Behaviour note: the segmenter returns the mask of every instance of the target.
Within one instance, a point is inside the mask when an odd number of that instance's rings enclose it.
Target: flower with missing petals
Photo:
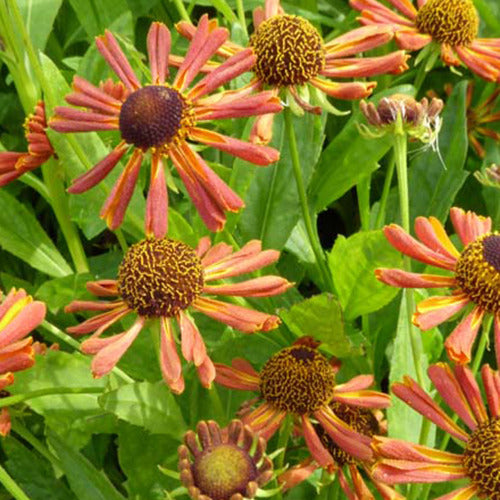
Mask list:
[[[486,397],[487,407],[483,402],[481,391],[471,370],[467,367],[458,365],[453,368],[444,363],[439,363],[428,368],[429,377],[443,400],[448,406],[463,422],[469,430],[465,430],[460,426],[410,377],[405,377],[404,382],[395,384],[391,387],[395,395],[422,415],[464,445],[463,453],[453,453],[395,439],[375,437],[373,445],[378,461],[372,471],[375,477],[390,484],[405,483],[422,483],[449,482],[462,479],[466,479],[466,484],[459,487],[435,500],[468,500],[474,497],[495,500],[500,500],[500,376],[487,365],[483,366],[481,372]]]
[[[181,363],[177,353],[174,320],[180,331],[182,354],[186,360],[194,362],[203,385],[209,387],[215,376],[215,370],[199,331],[187,310],[191,308],[221,322],[246,333],[273,330],[280,322],[279,317],[214,299],[209,296],[266,297],[282,293],[293,285],[279,276],[265,276],[235,283],[210,284],[211,281],[230,278],[262,268],[276,261],[279,257],[279,252],[272,250],[261,251],[261,243],[255,239],[234,253],[229,245],[220,243],[212,247],[208,238],[201,239],[197,248],[192,248],[179,240],[165,239],[145,239],[131,246],[120,264],[117,280],[104,280],[87,283],[87,289],[96,296],[106,298],[116,297],[111,301],[74,301],[66,307],[66,312],[101,311],[98,315],[68,329],[70,333],[81,335],[94,332],[92,336],[83,342],[81,348],[83,352],[95,355],[92,362],[92,372],[97,378],[110,372],[133,342],[148,320],[158,320],[160,325],[160,364],[164,380],[174,392],[181,393],[184,389]],[[135,314],[137,318],[131,327],[125,332],[106,337],[101,336],[110,326],[128,314]]]
[[[388,285],[405,288],[452,288],[452,294],[448,296],[433,296],[420,302],[416,307],[416,312],[413,316],[413,323],[423,330],[433,328],[450,318],[470,304],[474,307],[446,339],[445,345],[449,358],[455,362],[464,364],[470,362],[472,346],[484,317],[488,314],[494,315],[496,347],[500,350],[500,234],[491,231],[491,219],[452,207],[450,214],[453,225],[465,248],[460,252],[450,240],[441,223],[434,217],[418,217],[415,222],[415,231],[419,241],[410,236],[400,226],[393,224],[384,228],[384,232],[391,245],[404,254],[426,264],[450,271],[454,274],[449,276],[420,273],[413,273],[397,269],[376,269],[377,278]]]
[[[226,220],[225,211],[237,211],[244,205],[239,196],[216,175],[202,158],[189,144],[188,140],[212,147],[259,165],[267,165],[278,160],[279,152],[273,149],[232,138],[200,126],[204,122],[212,120],[245,117],[281,111],[279,100],[268,91],[239,97],[230,91],[214,92],[220,87],[246,70],[252,63],[245,53],[229,59],[219,68],[189,88],[202,67],[229,36],[225,28],[209,29],[208,17],[203,16],[194,34],[186,56],[171,84],[166,83],[170,45],[170,32],[163,24],[156,22],[152,24],[147,37],[147,45],[151,71],[151,83],[145,86],[141,84],[113,35],[109,31],[96,39],[97,48],[121,81],[117,86],[109,82],[99,88],[75,75],[73,82],[73,92],[65,97],[68,103],[86,108],[55,107],[55,115],[50,121],[50,127],[60,132],[81,132],[105,130],[119,130],[122,140],[109,154],[89,171],[75,180],[69,189],[70,193],[80,193],[88,190],[104,179],[131,148],[132,154],[101,211],[101,215],[111,229],[116,229],[121,223],[138,179],[139,171],[148,151],[151,155],[151,178],[146,207],[146,234],[161,238],[167,232],[167,195],[163,159],[169,157],[178,172],[202,219],[211,231],[221,230]]]
[[[447,65],[454,66],[462,63],[482,78],[493,81],[500,81],[500,38],[478,38],[479,19],[472,0],[417,0],[417,7],[409,0],[388,0],[400,13],[395,12],[376,0],[350,0],[350,5],[361,12],[360,21],[364,25],[381,27],[390,26],[395,30],[395,40],[400,48],[411,51],[418,50],[433,42],[440,49],[442,61]]]
[[[291,347],[282,349],[272,356],[258,373],[246,360],[234,359],[231,367],[216,363],[216,382],[228,388],[257,391],[264,403],[244,415],[243,421],[267,440],[274,434],[288,413],[300,421],[302,433],[313,458],[320,466],[325,467],[333,462],[333,457],[324,444],[311,420],[316,419],[321,427],[321,432],[326,432],[336,445],[358,460],[371,460],[370,437],[359,432],[340,418],[333,410],[336,402],[363,408],[383,408],[389,406],[390,400],[387,395],[366,389],[373,384],[373,376],[361,375],[343,384],[336,384],[335,377],[338,367],[337,360],[328,361],[317,349],[318,343],[309,337],[299,338]]]
[[[285,14],[278,0],[266,0],[264,8],[258,6],[254,11],[253,17],[255,31],[250,38],[248,49],[231,42],[224,44],[217,53],[223,57],[227,57],[249,51],[254,57],[254,63],[249,69],[254,72],[254,77],[246,87],[238,92],[250,92],[254,89],[265,87],[271,88],[274,96],[284,91],[287,101],[298,114],[308,111],[320,112],[322,106],[328,111],[337,112],[327,101],[323,94],[340,99],[359,99],[370,95],[376,82],[341,82],[331,81],[324,78],[360,78],[389,73],[398,74],[408,68],[406,62],[408,58],[402,50],[382,56],[370,57],[354,57],[363,52],[384,45],[394,37],[392,28],[367,27],[356,29],[325,42],[316,28],[307,20],[300,16]],[[258,143],[266,143],[271,140],[273,115],[264,115],[256,119],[250,139]],[[196,29],[189,23],[183,21],[177,24],[178,31],[184,36],[192,38]],[[205,68],[209,71],[218,66],[213,63]],[[211,29],[216,29],[216,21],[212,20]],[[309,92],[312,92],[311,98],[309,103]]]
[[[196,432],[188,431],[184,438],[185,445],[179,446],[179,468],[181,481],[188,491],[189,496],[194,500],[241,500],[254,498],[258,492],[259,488],[269,482],[273,475],[273,466],[271,460],[265,455],[266,441],[239,420],[233,420],[226,429],[221,429],[215,421],[202,421],[198,423]]]
[[[19,152],[0,152],[0,187],[5,185],[16,179],[25,173],[37,168],[46,162],[49,158],[55,154],[51,144],[45,132],[47,125],[45,111],[45,105],[43,101],[39,101],[35,107],[34,113],[27,117],[24,124],[26,138],[28,142],[28,152],[23,153]]]
[[[0,391],[4,391],[6,387],[14,383],[14,372],[24,370],[31,367],[35,362],[35,354],[37,350],[37,343],[33,344],[33,338],[26,336],[44,320],[46,311],[45,303],[39,301],[35,301],[22,289],[18,291],[13,288],[0,304]],[[5,436],[10,430],[10,419],[7,407],[1,409],[0,416],[0,435]]]

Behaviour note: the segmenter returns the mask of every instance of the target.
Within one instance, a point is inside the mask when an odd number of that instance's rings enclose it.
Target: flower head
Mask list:
[[[373,384],[373,377],[366,375],[359,376],[344,384],[336,384],[335,376],[338,369],[337,360],[327,360],[317,349],[318,343],[309,337],[302,337],[291,346],[280,350],[269,359],[258,374],[249,363],[242,359],[234,359],[231,367],[216,363],[216,382],[232,389],[252,390],[258,392],[263,403],[243,417],[243,422],[269,440],[288,413],[300,421],[303,435],[314,459],[323,467],[333,462],[332,456],[323,443],[310,419],[315,418],[321,427],[339,447],[358,459],[368,461],[371,457],[371,451],[369,447],[370,438],[361,434],[335,414],[331,405],[338,402],[357,407],[380,408],[389,406],[389,396],[366,389]]]
[[[293,285],[279,276],[265,276],[235,283],[209,284],[214,280],[230,278],[265,267],[279,259],[279,252],[272,250],[262,251],[260,242],[255,240],[248,243],[237,252],[233,252],[230,246],[220,243],[212,247],[208,238],[201,239],[196,250],[179,240],[165,239],[145,239],[131,246],[120,264],[117,280],[104,280],[87,283],[87,290],[99,297],[117,297],[112,301],[74,301],[65,308],[68,313],[89,310],[103,312],[67,330],[73,334],[95,333],[82,343],[82,352],[96,355],[91,363],[94,376],[99,377],[108,373],[117,363],[135,339],[148,320],[158,320],[160,324],[160,361],[163,378],[173,391],[179,393],[184,389],[181,364],[177,353],[174,328],[174,319],[180,331],[182,354],[186,360],[194,362],[203,385],[209,387],[215,376],[215,371],[195,323],[188,313],[188,309],[193,309],[246,333],[271,330],[277,327],[280,321],[278,317],[214,299],[210,295],[221,295],[245,297],[265,297],[282,293]],[[107,337],[101,337],[107,328],[128,314],[135,314],[137,318],[132,326],[125,332]]]
[[[435,266],[453,272],[452,276],[412,273],[396,269],[376,269],[376,275],[379,280],[389,285],[406,288],[437,288],[450,287],[454,290],[450,296],[434,296],[420,302],[413,317],[414,324],[423,330],[432,328],[447,320],[469,304],[474,304],[473,308],[447,338],[445,344],[449,358],[458,363],[470,362],[472,346],[484,316],[491,313],[495,319],[496,338],[500,339],[500,234],[491,231],[491,219],[479,216],[472,212],[465,212],[458,208],[452,208],[450,212],[452,223],[465,248],[460,253],[449,238],[440,222],[434,217],[418,217],[415,222],[415,231],[420,241],[416,240],[397,225],[393,224],[384,228],[384,232],[391,245],[401,252],[426,264]]]
[[[0,152],[0,187],[5,185],[16,179],[25,173],[37,168],[46,162],[49,158],[55,154],[51,144],[45,132],[47,125],[45,111],[45,105],[43,101],[38,101],[33,113],[26,118],[24,125],[26,138],[28,142],[28,152],[23,153],[19,152]]]
[[[0,304],[0,390],[2,391],[14,382],[14,372],[24,370],[31,367],[35,363],[36,343],[33,345],[33,338],[26,336],[44,320],[46,311],[45,304],[39,301],[35,301],[23,290],[17,290],[13,288]],[[3,408],[0,414],[0,435],[6,435],[10,430],[10,419],[7,407]]]
[[[390,484],[413,482],[446,482],[466,478],[467,484],[439,498],[443,500],[454,498],[467,500],[475,496],[495,500],[500,500],[500,375],[485,364],[481,371],[488,408],[484,404],[480,389],[471,371],[468,367],[458,365],[453,368],[443,362],[429,367],[428,374],[441,397],[453,412],[457,414],[469,430],[465,430],[460,426],[410,377],[405,377],[404,382],[393,384],[392,389],[397,396],[414,409],[456,439],[464,443],[464,451],[460,454],[443,451],[399,440],[380,437],[375,437],[373,447],[379,459],[373,470],[373,476]]]
[[[70,193],[81,193],[94,186],[106,177],[131,148],[132,154],[101,211],[101,215],[111,229],[117,228],[121,223],[136,184],[140,167],[149,151],[151,155],[151,178],[146,207],[146,235],[162,238],[167,232],[167,195],[163,159],[170,158],[207,227],[215,232],[223,228],[226,219],[225,211],[238,211],[244,203],[210,168],[196,151],[189,145],[188,140],[213,147],[259,165],[267,165],[279,159],[279,151],[263,146],[259,146],[200,127],[200,123],[211,120],[243,117],[276,112],[282,110],[278,100],[269,91],[239,97],[230,91],[213,92],[244,71],[252,61],[248,52],[229,59],[218,69],[189,88],[206,61],[215,53],[228,37],[227,29],[209,30],[208,18],[204,15],[195,31],[187,54],[171,84],[166,83],[170,45],[170,32],[163,24],[156,22],[152,24],[147,37],[147,45],[151,71],[151,82],[145,86],[141,84],[113,35],[108,31],[96,40],[97,48],[120,80],[118,84],[108,81],[98,87],[75,75],[73,82],[73,92],[66,97],[67,103],[86,108],[57,107],[49,126],[60,132],[81,132],[105,130],[119,130],[122,140],[107,156],[89,171],[75,180],[69,189]]]
[[[244,48],[232,42],[224,44],[218,52],[223,58],[250,50],[254,57],[254,63],[249,68],[255,75],[243,92],[256,88],[270,87],[275,96],[283,91],[290,106],[299,114],[305,111],[320,112],[322,106],[329,111],[336,112],[335,108],[329,105],[323,94],[342,99],[358,99],[368,96],[376,85],[376,82],[341,82],[331,81],[324,78],[354,78],[367,77],[387,73],[399,73],[407,69],[406,61],[408,57],[401,51],[378,57],[353,57],[362,52],[381,46],[393,38],[393,30],[389,27],[383,29],[370,27],[353,30],[326,43],[316,28],[307,20],[299,16],[286,14],[280,5],[279,0],[266,0],[264,8],[256,7],[253,16],[255,30],[249,41],[249,48]],[[256,119],[251,138],[254,142],[267,143],[272,139],[272,116],[264,115]],[[195,27],[185,22],[180,22],[177,26],[178,31],[184,36],[192,39]],[[218,66],[213,63],[205,68],[209,71]],[[214,29],[216,25],[214,20],[212,25]],[[309,100],[309,90],[312,94]]]
[[[254,498],[259,488],[266,484],[273,476],[273,466],[271,460],[265,455],[266,441],[239,420],[233,420],[226,429],[221,429],[215,421],[202,421],[198,423],[196,432],[188,431],[184,438],[185,445],[179,447],[179,464],[180,478],[192,499],[217,500],[239,500],[243,498]]]
[[[360,21],[363,25],[376,26],[391,26],[395,31],[395,39],[399,47],[411,51],[420,49],[433,42],[440,47],[441,57],[445,64],[456,66],[461,62],[482,78],[493,81],[500,81],[500,38],[488,39],[477,37],[478,33],[479,19],[472,0],[418,0],[416,8],[410,0],[388,0],[400,13],[395,12],[376,0],[350,0],[350,5],[361,12]]]

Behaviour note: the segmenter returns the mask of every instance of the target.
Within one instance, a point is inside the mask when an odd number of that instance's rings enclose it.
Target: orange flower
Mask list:
[[[26,138],[28,142],[28,153],[14,152],[0,152],[0,188],[29,171],[36,169],[44,163],[55,154],[51,144],[45,132],[47,125],[45,111],[45,105],[43,101],[38,101],[33,114],[29,115],[26,119],[24,125]]]
[[[365,461],[370,460],[372,456],[369,444],[371,439],[346,423],[332,410],[332,403],[341,403],[363,408],[383,408],[389,406],[391,400],[387,395],[367,389],[373,384],[373,376],[361,375],[343,384],[335,384],[335,376],[339,367],[336,358],[329,361],[316,349],[319,343],[308,337],[299,338],[291,347],[280,350],[269,359],[259,373],[244,359],[234,359],[231,367],[216,363],[216,382],[228,388],[254,391],[258,392],[264,402],[260,406],[244,415],[243,421],[267,440],[274,434],[288,413],[299,420],[305,440],[313,458],[322,468],[333,463],[333,457],[323,443],[311,419],[317,419],[322,431],[326,432],[336,445],[353,457]]]
[[[307,20],[299,16],[286,14],[280,5],[280,0],[265,0],[265,8],[257,7],[254,11],[253,17],[255,31],[249,40],[249,48],[244,48],[232,42],[227,42],[216,52],[224,58],[249,51],[255,56],[254,64],[248,69],[253,71],[254,77],[248,85],[238,93],[249,92],[254,89],[265,87],[271,88],[274,95],[278,95],[282,89],[290,95],[289,104],[307,111],[320,112],[321,107],[336,112],[327,102],[322,93],[341,99],[358,99],[366,97],[371,93],[377,82],[339,82],[327,80],[321,77],[336,78],[357,78],[389,73],[397,74],[409,68],[406,63],[408,58],[402,50],[384,56],[374,57],[355,57],[362,52],[381,46],[393,38],[393,28],[367,27],[353,30],[325,43],[316,28]],[[251,141],[265,144],[271,140],[273,115],[264,115],[256,119],[251,135]],[[190,39],[194,36],[195,27],[189,23],[182,21],[176,26],[180,34]],[[308,102],[308,89],[303,85],[310,85],[313,105]],[[215,62],[204,67],[207,72],[218,66]],[[217,30],[217,20],[211,20],[211,30]],[[172,58],[173,63],[180,64],[181,58]]]
[[[468,363],[471,358],[471,348],[483,319],[486,314],[492,314],[495,319],[495,337],[500,347],[500,234],[491,231],[491,219],[479,216],[472,212],[465,212],[458,208],[452,208],[450,212],[452,224],[465,247],[460,253],[449,238],[440,222],[434,217],[418,217],[415,222],[415,231],[420,242],[405,232],[400,226],[393,224],[384,228],[384,232],[391,245],[404,254],[426,264],[435,266],[453,272],[453,276],[412,273],[396,269],[376,269],[377,278],[388,285],[405,288],[439,288],[450,287],[454,290],[450,296],[434,296],[420,302],[413,317],[414,324],[423,330],[432,328],[447,320],[468,305],[473,304],[473,308],[447,338],[445,344],[449,358],[458,363]]]
[[[104,280],[87,283],[87,290],[99,297],[117,297],[112,302],[74,301],[66,307],[66,312],[99,311],[103,313],[67,330],[71,333],[80,335],[94,332],[92,336],[83,342],[81,348],[84,353],[95,354],[92,364],[92,372],[96,378],[109,373],[131,345],[148,320],[159,319],[161,335],[160,361],[163,378],[174,392],[181,393],[184,389],[181,364],[177,353],[173,321],[177,322],[180,331],[182,354],[186,360],[194,362],[203,385],[209,387],[215,376],[214,366],[208,355],[202,337],[186,309],[191,308],[246,333],[271,330],[277,327],[281,320],[276,316],[213,299],[210,295],[220,295],[246,297],[266,297],[282,293],[293,285],[279,276],[265,276],[235,283],[207,284],[214,280],[230,278],[262,268],[276,261],[279,257],[279,252],[272,250],[261,251],[261,243],[256,240],[249,242],[237,252],[223,242],[212,247],[208,238],[201,239],[196,250],[181,242],[165,238],[143,240],[131,246],[121,262],[117,280]],[[126,332],[103,338],[102,334],[112,325],[127,315],[133,313],[138,317]]]
[[[189,140],[213,147],[259,165],[267,165],[278,160],[279,152],[274,149],[249,143],[200,127],[199,123],[211,120],[244,117],[281,111],[279,101],[269,91],[240,97],[229,91],[213,93],[217,89],[246,70],[254,62],[249,50],[227,60],[225,64],[188,90],[201,68],[227,39],[229,33],[224,28],[209,29],[208,17],[203,16],[195,32],[187,54],[171,85],[166,83],[170,45],[170,31],[162,24],[157,22],[152,24],[147,37],[147,45],[151,70],[151,84],[142,86],[113,35],[108,31],[96,39],[97,48],[122,82],[115,85],[109,80],[98,88],[76,75],[73,81],[73,92],[66,97],[68,103],[88,110],[57,106],[54,117],[50,121],[50,127],[60,132],[83,132],[105,130],[120,130],[121,141],[109,154],[89,171],[75,180],[69,189],[70,193],[81,193],[93,187],[107,176],[129,149],[133,150],[132,154],[101,211],[101,215],[111,229],[116,229],[121,223],[138,179],[139,171],[147,150],[151,152],[151,179],[146,208],[146,234],[160,238],[166,235],[168,199],[162,158],[167,157],[171,159],[205,224],[212,231],[221,230],[226,221],[225,211],[238,211],[243,205],[241,198],[215,174],[196,151],[188,144]]]
[[[483,366],[481,373],[488,407],[484,403],[481,391],[469,367],[459,366],[451,367],[444,363],[439,363],[429,367],[428,374],[439,394],[452,411],[461,418],[465,425],[469,428],[468,432],[460,426],[410,377],[405,377],[404,382],[393,384],[392,391],[401,399],[419,413],[457,440],[462,442],[465,447],[462,453],[453,453],[395,439],[380,437],[374,437],[373,447],[379,459],[373,469],[373,473],[376,478],[390,484],[405,483],[420,483],[449,482],[460,479],[466,479],[468,483],[435,500],[468,500],[474,497],[500,500],[500,466],[499,453],[500,431],[500,376],[487,365]]]
[[[382,27],[391,26],[395,31],[395,39],[399,47],[411,51],[418,50],[433,42],[440,47],[441,57],[445,64],[456,66],[461,62],[483,79],[500,82],[500,38],[478,38],[479,19],[472,0],[417,0],[417,9],[410,0],[388,0],[400,13],[395,12],[376,0],[350,0],[350,5],[361,12],[360,22],[365,25]]]

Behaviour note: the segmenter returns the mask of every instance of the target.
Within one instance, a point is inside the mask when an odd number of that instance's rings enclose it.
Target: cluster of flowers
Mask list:
[[[279,160],[279,152],[266,145],[272,139],[273,115],[282,110],[282,101],[298,113],[332,110],[323,93],[340,99],[360,99],[372,94],[375,82],[335,82],[326,78],[355,78],[406,71],[409,50],[417,50],[432,42],[440,47],[442,59],[448,66],[463,63],[484,79],[500,82],[500,39],[477,39],[478,19],[471,0],[418,0],[418,11],[409,0],[390,0],[402,16],[374,0],[350,0],[353,7],[361,11],[362,27],[326,42],[307,20],[284,13],[277,0],[269,0],[254,12],[254,32],[246,49],[228,40],[228,31],[204,15],[196,26],[181,21],[176,29],[191,42],[185,56],[170,55],[171,35],[165,24],[153,23],[146,38],[151,76],[147,85],[142,84],[110,31],[96,39],[97,48],[119,79],[94,85],[77,75],[66,101],[74,107],[56,107],[47,125],[43,101],[26,121],[28,153],[0,153],[0,185],[5,185],[56,154],[45,133],[46,126],[60,133],[118,130],[122,138],[110,153],[69,187],[69,193],[83,193],[105,179],[127,153],[131,153],[100,214],[111,230],[121,226],[146,155],[151,157],[150,181],[146,204],[145,239],[132,245],[121,262],[117,279],[89,282],[87,288],[99,301],[72,301],[66,312],[96,311],[100,313],[69,329],[75,335],[93,334],[80,345],[83,352],[94,355],[91,369],[96,378],[111,372],[146,324],[154,320],[159,324],[161,373],[171,390],[179,394],[185,389],[181,363],[177,350],[178,336],[183,357],[195,365],[202,384],[208,388],[214,381],[228,388],[257,392],[261,405],[242,409],[241,418],[222,430],[215,422],[200,422],[196,433],[189,431],[179,451],[180,478],[193,498],[234,500],[253,497],[273,476],[271,460],[265,456],[266,443],[290,414],[310,451],[310,458],[279,476],[284,488],[292,487],[320,467],[336,474],[349,499],[372,499],[361,469],[385,499],[403,498],[391,485],[403,482],[432,482],[468,478],[468,484],[441,499],[468,498],[477,495],[500,500],[500,375],[486,364],[481,371],[487,406],[468,363],[479,327],[486,316],[493,315],[497,357],[500,365],[500,234],[491,231],[491,220],[455,207],[450,218],[465,249],[458,251],[436,218],[417,218],[415,229],[419,242],[395,224],[385,227],[385,236],[397,250],[421,262],[450,271],[451,275],[418,274],[396,269],[377,269],[377,278],[390,286],[406,288],[453,288],[451,296],[434,296],[419,303],[412,321],[423,330],[437,326],[471,304],[471,310],[448,337],[445,346],[453,368],[441,362],[429,368],[429,377],[445,402],[471,430],[467,433],[410,377],[392,387],[394,394],[466,446],[462,454],[455,454],[380,436],[386,427],[380,410],[389,406],[390,396],[370,389],[374,381],[373,375],[360,375],[341,385],[334,382],[341,363],[320,353],[316,340],[307,336],[273,355],[258,373],[245,359],[235,359],[230,367],[212,362],[190,311],[195,310],[245,333],[274,330],[280,323],[279,317],[211,297],[267,297],[283,293],[294,284],[273,274],[236,282],[211,283],[256,271],[279,260],[278,251],[262,250],[260,241],[250,241],[236,252],[226,243],[214,243],[203,237],[195,248],[167,237],[168,201],[164,163],[169,157],[208,230],[219,231],[225,226],[227,212],[242,209],[243,201],[207,164],[191,143],[212,147],[263,167]],[[12,290],[0,307],[0,388],[13,383],[12,371],[31,367],[37,347],[26,335],[43,321],[46,307],[20,291]],[[434,123],[441,107],[435,102],[410,102],[400,96],[378,106],[362,105],[370,125],[384,128],[405,112],[404,120],[413,131]],[[256,115],[248,143],[205,128],[200,123]],[[394,40],[402,49],[383,56],[358,58],[353,56]],[[102,334],[130,313],[136,319],[126,331],[108,336]],[[254,72],[249,84],[235,90],[218,90],[247,71]],[[0,432],[8,433],[8,416],[4,409],[0,418]],[[167,83],[171,65],[178,68],[172,83]]]

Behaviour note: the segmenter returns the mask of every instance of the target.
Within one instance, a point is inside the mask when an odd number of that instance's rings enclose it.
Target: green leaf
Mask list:
[[[53,28],[54,21],[63,1],[61,0],[17,0],[18,5],[22,16],[25,22],[30,39],[35,49],[42,50],[44,49],[48,38]]]
[[[283,114],[275,115],[272,146],[281,151],[281,158],[277,163],[270,166],[257,169],[255,175],[245,198],[246,207],[241,216],[239,228],[245,240],[256,238],[262,240],[263,247],[281,249],[285,244],[300,216],[300,206],[298,202],[298,196],[284,123]],[[313,170],[320,153],[324,137],[324,130],[325,116],[321,117],[307,112],[302,118],[294,117],[293,122],[297,140],[297,145],[300,155],[303,179],[306,188],[310,180]]]
[[[353,346],[346,334],[344,320],[342,310],[338,299],[329,293],[323,293],[294,305],[287,311],[284,310],[280,311],[280,315],[288,328],[298,337],[306,335],[312,336],[326,345],[333,355],[341,357],[345,357],[349,355],[353,355]]]
[[[125,421],[143,427],[153,433],[164,434],[177,438],[185,431],[186,427],[181,413],[174,397],[164,382],[160,381],[156,383],[143,382],[125,385],[114,391],[108,392],[99,397],[99,402],[103,409],[112,412]]]
[[[328,256],[328,260],[335,287],[347,319],[353,319],[357,317],[377,310],[390,302],[395,296],[399,290],[379,282],[375,277],[374,270],[380,267],[399,267],[402,263],[400,255],[387,241],[382,230],[356,233],[347,239],[341,235],[337,237],[335,244]]]
[[[72,490],[80,500],[124,500],[124,497],[116,490],[107,477],[102,471],[98,471],[84,456],[66,443],[57,433],[50,429],[47,432],[48,441],[60,459],[63,470],[66,475]]]
[[[28,209],[5,190],[0,190],[0,244],[5,250],[21,259],[34,268],[52,277],[61,277],[72,273],[71,268],[63,257],[32,213]]]
[[[378,139],[368,139],[360,134],[357,124],[365,121],[361,112],[357,109],[342,130],[330,143],[323,152],[310,187],[310,194],[317,212],[321,211],[344,194],[366,176],[378,168],[378,163],[391,147],[392,141],[390,136],[385,136]],[[410,84],[383,91],[374,97],[373,102],[377,102],[382,97],[395,93],[403,93],[412,94],[415,90]]]

